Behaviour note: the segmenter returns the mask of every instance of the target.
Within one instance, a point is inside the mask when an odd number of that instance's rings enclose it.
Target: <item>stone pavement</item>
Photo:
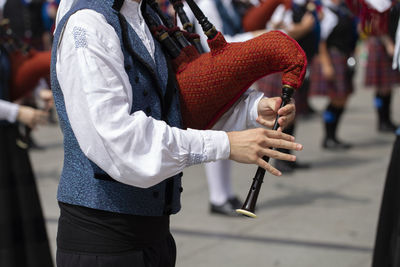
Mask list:
[[[322,123],[319,115],[306,120],[299,120],[296,137],[305,147],[303,151],[296,154],[301,162],[312,162],[312,168],[278,178],[267,174],[257,204],[257,219],[243,218],[228,218],[208,214],[207,186],[203,166],[193,166],[184,171],[182,211],[171,219],[172,229],[178,248],[177,267],[229,266],[276,267],[361,267],[370,266],[373,245],[384,180],[394,138],[393,134],[381,134],[376,131],[376,118],[372,105],[373,91],[358,89],[352,97],[340,128],[339,134],[344,140],[354,143],[354,148],[344,153],[323,151],[320,147],[322,135]],[[46,126],[35,132],[36,140],[47,149],[43,151],[32,151],[31,155],[46,219],[49,238],[54,252],[58,212],[56,197],[56,189],[63,160],[61,134],[58,126]],[[256,170],[256,166],[234,164],[233,181],[235,190],[241,198],[245,198]],[[400,94],[394,96],[393,114],[395,122],[400,123]],[[320,114],[326,103],[325,98],[312,98],[312,104]]]

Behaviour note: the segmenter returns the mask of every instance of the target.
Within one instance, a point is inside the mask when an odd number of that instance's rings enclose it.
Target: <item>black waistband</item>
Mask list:
[[[164,240],[169,233],[169,216],[141,216],[116,213],[88,208],[59,202],[60,210],[60,217],[58,226],[57,243],[58,248],[63,250],[80,252],[95,253],[117,253],[131,250],[142,249],[157,242]]]

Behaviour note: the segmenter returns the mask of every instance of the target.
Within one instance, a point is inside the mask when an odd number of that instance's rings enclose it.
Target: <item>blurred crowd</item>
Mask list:
[[[272,30],[283,31],[298,42],[307,56],[308,66],[305,82],[295,95],[297,119],[321,119],[321,131],[324,133],[321,148],[339,153],[352,148],[352,144],[345,141],[346,137],[338,137],[340,122],[354,89],[355,68],[365,68],[364,87],[375,92],[370,106],[376,110],[376,126],[371,125],[371,130],[376,130],[383,134],[395,134],[397,127],[391,113],[393,90],[400,81],[400,73],[392,68],[393,57],[396,53],[396,33],[400,12],[400,5],[397,1],[309,0],[197,0],[198,4],[208,18],[224,35],[228,42],[245,41]],[[0,212],[7,212],[10,216],[0,216],[9,220],[3,223],[12,229],[7,236],[3,234],[4,226],[0,231],[0,244],[8,244],[7,250],[9,261],[4,265],[0,258],[0,266],[52,266],[44,223],[33,174],[27,153],[29,148],[41,148],[30,135],[31,130],[44,123],[56,123],[57,119],[54,110],[49,78],[52,38],[59,0],[0,0],[0,133],[0,188],[11,193],[0,195]],[[242,201],[237,197],[231,184],[231,164],[229,160],[206,164],[206,173],[209,186],[210,213],[228,216],[236,216],[235,210],[241,207]],[[267,96],[280,96],[282,85],[280,72],[260,79],[252,86]],[[304,168],[313,168],[310,164],[304,161],[300,160],[295,162],[275,161],[274,165],[285,174]],[[329,101],[320,115],[309,102],[312,96],[325,96]],[[205,36],[192,14],[191,18],[197,32],[201,37],[204,50],[208,51]],[[360,47],[365,47],[367,58],[365,65],[359,66]],[[167,14],[174,16],[168,0],[159,3]],[[295,136],[297,120],[283,131]],[[13,257],[21,254],[21,249],[27,257]],[[30,193],[21,196],[27,189]],[[29,214],[28,223],[25,217]]]

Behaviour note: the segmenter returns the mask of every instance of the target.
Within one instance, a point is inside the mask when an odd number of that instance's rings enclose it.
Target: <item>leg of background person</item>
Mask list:
[[[378,130],[382,132],[394,132],[396,129],[396,127],[393,123],[391,119],[390,113],[391,99],[391,90],[382,90],[376,92],[374,103],[377,111],[378,117]]]
[[[347,101],[347,97],[342,98],[333,98],[327,107],[323,114],[323,118],[325,129],[325,137],[323,143],[323,148],[328,149],[334,150],[341,149],[349,149],[352,145],[339,141],[337,137],[337,129],[344,110],[345,109],[345,105]]]
[[[241,204],[235,196],[233,192],[231,181],[231,169],[232,165],[230,160],[220,160],[222,161],[212,162],[205,164],[205,167],[208,184],[210,205],[210,209],[211,213],[214,213],[226,215],[236,215],[235,209],[240,208]]]
[[[310,164],[306,163],[299,163],[298,161],[292,162],[280,160],[275,160],[274,162],[274,166],[283,173],[290,173],[296,170],[297,169],[303,169],[310,168]],[[283,132],[290,135],[294,135],[295,129],[295,125],[296,121],[294,123],[286,128]],[[287,153],[291,154],[292,152],[291,150],[278,148],[277,150],[283,153]]]

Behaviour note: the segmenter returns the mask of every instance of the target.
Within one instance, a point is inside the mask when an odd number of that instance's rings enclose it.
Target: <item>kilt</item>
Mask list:
[[[392,70],[392,58],[387,54],[384,46],[378,38],[374,37],[370,37],[367,41],[368,49],[368,57],[365,75],[365,86],[373,86],[377,87],[378,92],[384,93],[391,89],[394,84],[400,83],[400,73],[396,70]]]
[[[282,73],[280,72],[278,73],[274,73],[262,78],[256,82],[259,91],[263,92],[266,97],[272,97],[281,96],[282,92]],[[302,85],[294,94],[293,98],[295,99],[296,109],[296,114],[300,115],[306,113],[308,109],[307,102],[308,96],[308,89],[309,83],[308,83],[307,75]]]
[[[281,96],[282,92],[282,73],[280,72],[278,73],[274,73],[264,77],[257,81],[256,84],[258,88],[259,91],[263,92],[266,97],[270,97]]]
[[[16,124],[1,124],[0,127],[0,267],[48,267],[53,266],[52,258],[50,252],[45,225],[35,181],[27,151],[16,145],[16,141],[19,135]]]
[[[311,64],[310,85],[310,90],[309,94],[312,96],[320,95],[318,96],[328,96],[332,98],[342,97],[346,97],[354,91],[353,82],[353,71],[349,68],[347,64],[348,56],[342,53],[336,49],[330,49],[329,52],[333,67],[335,72],[335,76],[334,80],[330,81],[326,80],[322,72],[322,66],[320,62],[319,57],[315,57]]]

